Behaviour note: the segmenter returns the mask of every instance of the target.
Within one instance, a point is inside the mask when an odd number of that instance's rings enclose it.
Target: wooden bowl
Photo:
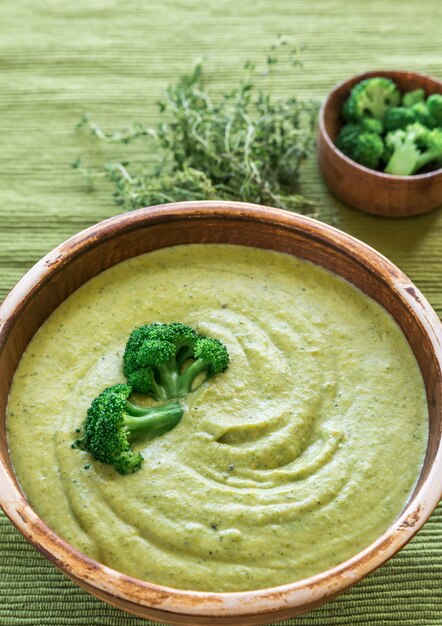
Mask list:
[[[116,217],[89,228],[59,246],[34,266],[7,297],[0,309],[0,500],[6,514],[24,536],[51,561],[81,587],[111,604],[145,618],[151,618],[174,624],[262,624],[292,616],[312,609],[333,598],[381,565],[407,543],[433,512],[442,494],[442,329],[438,318],[426,300],[404,274],[379,253],[348,235],[315,220],[280,210],[239,203],[219,202],[191,202],[144,209]],[[211,593],[171,589],[131,578],[90,559],[65,542],[51,530],[29,505],[15,477],[6,442],[5,410],[11,381],[21,356],[34,333],[58,305],[83,283],[105,269],[130,257],[167,246],[197,242],[238,244],[281,251],[316,263],[347,279],[387,309],[401,326],[417,358],[425,381],[430,418],[429,444],[419,481],[411,498],[394,524],[369,547],[338,566],[310,578],[282,586],[249,592]]]
[[[337,85],[328,95],[321,108],[319,122],[318,155],[319,166],[325,181],[333,194],[350,206],[372,214],[393,217],[404,217],[426,213],[442,205],[442,168],[426,173],[409,176],[395,176],[367,168],[353,161],[342,153],[335,145],[335,140],[343,123],[341,115],[342,106],[349,94],[351,87],[365,78],[376,76],[383,76],[393,79],[401,92],[423,87],[427,95],[442,92],[442,81],[424,74],[408,71],[375,71],[357,75]]]

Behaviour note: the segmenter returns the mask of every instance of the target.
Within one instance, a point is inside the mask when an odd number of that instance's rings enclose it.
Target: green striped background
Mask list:
[[[208,55],[216,90],[234,85],[245,59],[259,60],[279,33],[292,34],[307,47],[302,71],[284,71],[273,83],[277,93],[323,97],[334,83],[357,72],[378,68],[417,69],[442,78],[442,3],[438,0],[409,1],[391,0],[314,0],[78,0],[0,0],[0,300],[33,263],[54,246],[86,226],[117,213],[106,183],[92,193],[68,164],[88,148],[83,138],[72,129],[84,111],[91,111],[96,119],[113,128],[135,119],[154,124],[157,114],[155,103],[167,83],[175,79],[197,56]],[[410,545],[383,568],[332,603],[309,614],[281,624],[305,626],[362,625],[366,626],[397,625],[423,626],[442,625],[442,512],[440,508]],[[76,588],[28,545],[0,514],[0,626],[140,626],[146,623],[105,605]],[[391,258],[415,281],[441,316],[442,312],[442,212],[398,222],[362,215],[340,204],[326,192],[313,158],[303,171],[302,191],[317,202],[319,217],[364,240]],[[118,151],[96,147],[90,155],[95,162]]]

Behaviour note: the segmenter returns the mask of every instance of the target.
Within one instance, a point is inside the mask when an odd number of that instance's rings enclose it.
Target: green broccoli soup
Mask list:
[[[427,444],[428,415],[424,385],[417,362],[400,328],[385,310],[347,282],[317,266],[285,254],[239,246],[207,244],[167,248],[126,261],[98,275],[72,294],[51,316],[32,339],[16,371],[9,400],[7,421],[10,451],[18,478],[31,504],[50,527],[83,553],[124,573],[150,582],[178,588],[219,592],[256,589],[287,583],[312,575],[346,560],[380,536],[401,512],[417,481]],[[153,439],[141,439],[133,449],[145,459],[138,471],[123,476],[85,451],[71,447],[92,400],[108,386],[124,382],[122,363],[126,343],[134,327],[155,322],[181,322],[225,344],[230,356],[229,366],[180,400],[183,416],[173,429]],[[159,403],[135,393],[131,400],[148,406]]]

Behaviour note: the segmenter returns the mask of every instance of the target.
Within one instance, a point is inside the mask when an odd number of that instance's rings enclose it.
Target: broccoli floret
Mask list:
[[[201,336],[191,328],[180,323],[155,323],[139,327],[132,332],[127,343],[123,359],[123,372],[134,391],[151,395],[158,400],[164,400],[181,397],[194,390],[208,378],[226,369],[229,363],[229,356],[225,345],[219,340]]]
[[[360,121],[366,117],[373,117],[379,120],[383,120],[388,108],[399,105],[401,100],[401,95],[396,85],[391,79],[383,77],[374,77],[362,81],[356,84],[352,89],[348,98],[343,107],[343,115],[346,120],[356,122]]]
[[[436,128],[428,130],[417,138],[417,144],[421,151],[417,166],[415,171],[416,171],[431,163],[442,162],[442,128]]]
[[[401,129],[387,134],[386,138],[387,154],[389,158],[385,171],[390,174],[397,175],[412,175],[430,163],[442,160],[442,129],[429,129],[418,122],[409,126],[404,130]]]
[[[415,135],[409,133],[404,129],[398,129],[387,134],[385,138],[385,146],[384,159],[387,163],[384,172],[396,175],[407,175],[411,174],[419,155],[419,151],[415,142]]]
[[[368,118],[363,118],[360,122],[361,127],[365,130],[371,132],[381,135],[384,130],[384,125],[382,121],[374,118],[370,118],[366,117]]]
[[[407,92],[403,94],[402,103],[403,107],[411,107],[415,104],[419,102],[424,102],[425,98],[425,90],[422,88],[417,88],[417,89]]]
[[[363,127],[357,124],[346,124],[341,130],[336,140],[336,145],[346,156],[368,168],[375,169],[383,155],[384,151],[384,147],[383,140],[378,134],[364,130]]]
[[[419,102],[412,106],[411,109],[415,115],[415,120],[428,128],[434,128],[438,126],[438,121],[436,117],[431,113],[427,105],[427,102]]]
[[[149,408],[137,406],[131,403],[128,398],[132,392],[131,385],[117,384],[106,389],[91,402],[83,427],[84,436],[73,443],[72,447],[87,451],[100,462],[112,465],[121,474],[127,474],[139,470],[143,461],[141,453],[133,451],[132,444],[137,438],[144,435],[151,438],[161,435],[175,427],[181,419],[183,411],[178,402],[173,401],[163,405]]]
[[[385,128],[387,131],[391,131],[399,129],[403,129],[416,121],[416,115],[412,108],[400,107],[391,107],[386,113],[384,121]]]
[[[442,126],[442,94],[433,94],[428,97],[426,104],[429,113],[439,126]]]

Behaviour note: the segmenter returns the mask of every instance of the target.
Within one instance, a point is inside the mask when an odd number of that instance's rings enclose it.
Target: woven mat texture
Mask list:
[[[114,128],[135,120],[154,123],[157,115],[155,103],[167,86],[198,57],[208,54],[217,90],[234,85],[245,59],[260,60],[279,33],[292,34],[307,47],[302,71],[287,71],[274,81],[275,92],[323,97],[337,81],[367,69],[417,69],[442,78],[442,3],[438,0],[404,1],[394,0],[242,0],[13,0],[0,1],[0,120],[2,148],[0,152],[0,299],[43,254],[84,227],[118,213],[106,184],[93,193],[69,164],[86,149],[74,128],[82,113],[90,110],[96,119]],[[279,623],[292,626],[375,625],[442,626],[442,508],[438,509],[417,537],[389,563],[335,601],[306,615]],[[143,626],[148,623],[107,606],[80,590],[27,544],[4,516],[0,515],[0,626]],[[342,205],[326,191],[313,157],[302,173],[302,192],[317,201],[319,217],[371,244],[399,265],[426,295],[438,313],[442,314],[442,209],[424,217],[395,221],[366,216]],[[96,148],[96,156],[113,155]]]

